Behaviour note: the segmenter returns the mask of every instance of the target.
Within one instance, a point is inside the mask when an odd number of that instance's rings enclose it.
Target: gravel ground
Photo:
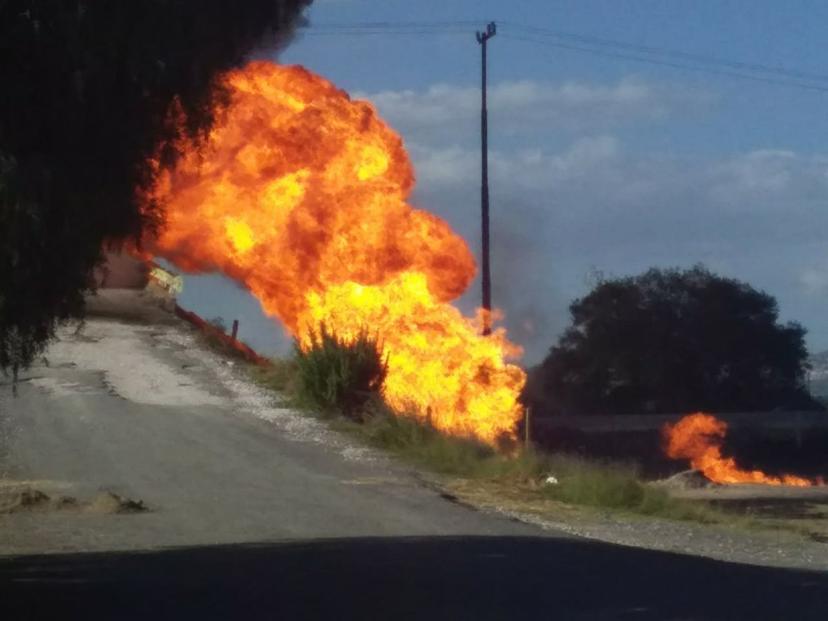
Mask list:
[[[462,502],[551,531],[567,533],[574,536],[626,546],[695,555],[725,561],[773,567],[809,569],[824,571],[828,570],[828,544],[812,540],[802,534],[785,529],[763,529],[741,525],[728,526],[679,521],[577,507],[567,506],[551,500],[531,501],[517,491],[498,486],[481,486],[478,482],[443,480],[440,484]]]

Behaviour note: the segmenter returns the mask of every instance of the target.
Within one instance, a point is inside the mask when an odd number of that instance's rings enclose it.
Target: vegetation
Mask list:
[[[550,499],[569,504],[616,510],[671,519],[718,522],[723,515],[705,503],[693,502],[672,498],[666,490],[642,482],[636,468],[630,465],[611,462],[596,462],[572,456],[544,454],[533,450],[524,450],[508,455],[498,452],[486,445],[472,439],[447,436],[413,417],[395,415],[375,402],[363,424],[343,423],[342,428],[363,438],[371,445],[390,452],[406,460],[440,474],[474,480],[480,483],[507,484],[512,491],[528,499]],[[557,483],[545,483],[548,476],[553,476]]]
[[[241,63],[252,48],[265,42],[273,47],[289,36],[291,26],[308,0],[156,0],[152,2],[125,2],[118,0],[11,0],[0,3],[0,83],[5,84],[0,102],[0,369],[14,372],[27,365],[53,336],[56,322],[83,313],[83,296],[105,241],[139,239],[143,231],[163,223],[162,206],[142,202],[141,195],[152,183],[157,169],[149,160],[157,154],[157,164],[167,166],[177,158],[176,142],[182,127],[169,122],[168,112],[173,101],[186,120],[183,131],[195,138],[205,134],[225,94],[214,87],[215,75]]]
[[[569,456],[555,456],[549,458],[548,467],[556,474],[560,484],[545,488],[546,495],[566,503],[596,507],[627,510],[636,513],[678,519],[708,522],[718,522],[722,516],[704,503],[686,501],[671,497],[666,490],[642,482],[637,468],[633,465],[614,462],[597,462]]]
[[[295,344],[295,357],[298,374],[298,396],[308,403],[328,412],[337,411],[351,418],[361,420],[365,406],[369,401],[380,397],[380,392],[387,373],[387,365],[383,357],[381,344],[364,329],[355,338],[347,340],[331,333],[322,325],[318,331],[311,334],[311,344],[306,349]]]
[[[807,360],[803,328],[797,323],[778,324],[778,308],[774,298],[742,282],[717,276],[699,266],[686,270],[650,270],[639,276],[600,281],[591,293],[571,305],[572,324],[533,375],[524,397],[540,413],[626,413],[712,411],[763,411],[775,409],[823,409],[809,396],[805,383]]]
[[[251,366],[250,371],[254,379],[260,384],[283,395],[289,402],[298,404],[299,381],[298,374],[298,365],[295,357],[287,358],[272,358],[268,366]]]
[[[260,383],[285,394],[294,402],[327,413],[344,414],[334,424],[377,448],[387,451],[421,467],[446,476],[476,481],[480,484],[507,485],[512,492],[534,500],[552,499],[565,503],[680,519],[690,519],[708,522],[718,520],[719,514],[702,503],[692,503],[671,498],[666,491],[643,483],[635,467],[611,462],[593,462],[575,457],[545,454],[532,450],[520,450],[507,454],[475,439],[449,436],[417,417],[393,412],[382,402],[381,389],[386,370],[381,347],[366,331],[350,342],[328,333],[324,326],[313,336],[311,348],[296,347],[294,356],[287,360],[274,360],[272,366],[253,370],[254,376]],[[546,484],[546,478],[553,475],[558,483]]]

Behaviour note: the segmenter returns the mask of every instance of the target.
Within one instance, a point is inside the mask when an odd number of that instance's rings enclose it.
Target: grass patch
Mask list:
[[[725,520],[724,512],[714,509],[706,503],[673,498],[666,490],[641,482],[635,466],[613,462],[600,462],[564,455],[551,455],[523,449],[511,455],[505,455],[474,439],[447,436],[412,416],[395,416],[381,405],[373,404],[371,412],[361,425],[343,421],[338,427],[360,436],[373,446],[390,452],[408,461],[440,474],[467,479],[507,484],[527,498],[552,499],[568,504],[624,511],[637,514],[715,524]],[[548,476],[554,476],[558,484],[545,484]]]
[[[554,500],[564,504],[615,510],[651,516],[711,523],[727,521],[724,512],[711,507],[706,503],[673,498],[666,490],[642,482],[637,469],[629,464],[593,461],[565,455],[551,455],[529,450],[514,450],[507,455],[475,439],[447,436],[420,418],[392,413],[382,400],[380,390],[386,371],[379,344],[365,332],[352,342],[345,342],[322,329],[314,337],[312,347],[304,351],[297,346],[293,358],[273,360],[270,367],[252,369],[253,376],[259,383],[283,394],[294,405],[325,414],[344,414],[333,419],[334,426],[358,437],[370,445],[388,452],[429,471],[495,488],[509,489],[509,495],[529,502]],[[549,475],[557,479],[557,484],[546,484]]]
[[[254,366],[250,369],[253,379],[262,386],[283,394],[290,403],[297,402],[299,386],[298,365],[294,357],[288,358],[271,358],[267,366]]]
[[[626,510],[634,513],[683,520],[690,520],[712,523],[722,521],[723,514],[706,503],[673,498],[666,490],[642,482],[638,470],[634,465],[615,462],[597,462],[575,457],[557,455],[546,457],[546,468],[558,479],[558,485],[545,485],[542,492],[547,496],[566,503],[601,508]]]
[[[467,477],[502,477],[506,476],[521,477],[532,476],[532,471],[538,466],[529,454],[517,457],[507,457],[497,452],[491,447],[473,438],[463,438],[444,435],[432,426],[410,416],[392,414],[381,402],[373,401],[363,423],[358,425],[342,425],[345,429],[357,434],[373,446],[390,452],[439,473]]]

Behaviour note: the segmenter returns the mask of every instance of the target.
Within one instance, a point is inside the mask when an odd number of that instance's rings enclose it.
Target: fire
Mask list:
[[[664,428],[664,436],[667,443],[666,450],[668,457],[675,459],[689,459],[692,467],[700,471],[713,482],[726,484],[749,483],[772,485],[785,485],[803,487],[822,484],[822,480],[812,481],[805,478],[785,474],[779,477],[770,476],[758,470],[744,470],[738,467],[732,457],[722,457],[720,448],[727,431],[727,424],[711,415],[703,413],[695,413],[684,417],[673,425],[667,424]]]
[[[220,271],[244,285],[257,297],[266,313],[280,321],[302,344],[321,323],[346,339],[365,327],[379,335],[388,357],[388,375],[384,389],[387,402],[399,412],[424,417],[448,433],[474,436],[491,443],[503,436],[512,437],[521,412],[517,399],[526,377],[521,368],[506,361],[520,352],[499,328],[488,338],[480,336],[482,315],[468,319],[448,303],[466,290],[476,271],[475,261],[465,242],[440,218],[414,207],[407,200],[414,184],[414,173],[400,137],[381,121],[371,103],[351,100],[345,92],[301,67],[254,62],[222,78],[231,98],[203,144],[181,143],[184,154],[172,171],[161,171],[152,197],[166,206],[166,226],[149,249],[187,271]]]

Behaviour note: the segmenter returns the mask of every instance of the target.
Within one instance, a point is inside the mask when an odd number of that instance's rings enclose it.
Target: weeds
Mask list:
[[[510,492],[526,500],[553,500],[568,504],[623,511],[651,516],[708,523],[721,522],[724,514],[703,503],[672,498],[667,491],[642,482],[638,471],[633,465],[610,462],[601,462],[565,455],[552,455],[529,450],[520,450],[505,453],[475,439],[445,435],[420,417],[392,412],[383,402],[380,391],[387,372],[380,344],[365,331],[352,341],[344,341],[322,328],[313,336],[311,347],[304,350],[297,346],[293,358],[273,361],[270,367],[253,371],[258,382],[282,393],[295,403],[328,413],[340,413],[346,415],[332,423],[340,429],[359,437],[372,446],[389,452],[433,472],[496,487],[506,485]],[[548,476],[554,476],[557,483],[545,483]]]
[[[371,445],[390,452],[434,472],[465,479],[508,485],[513,491],[528,499],[551,499],[569,504],[624,511],[645,515],[710,523],[721,521],[722,513],[711,508],[706,504],[673,498],[664,490],[642,482],[634,466],[620,463],[592,461],[570,456],[545,454],[530,450],[522,450],[507,456],[474,439],[447,436],[413,416],[395,415],[381,404],[372,403],[363,423],[342,422],[340,427],[363,438]],[[550,475],[555,477],[557,484],[548,484],[544,481]]]
[[[695,502],[674,498],[665,490],[642,482],[638,470],[634,465],[615,462],[592,461],[570,456],[547,456],[545,465],[549,472],[554,473],[559,483],[543,487],[543,493],[547,496],[565,503],[602,508],[625,510],[640,514],[683,520],[691,520],[711,523],[720,521],[722,514],[705,503]]]
[[[447,436],[441,433],[432,426],[421,422],[412,416],[398,415],[390,412],[384,404],[374,401],[364,417],[364,423],[351,429],[357,434],[363,437],[373,446],[384,449],[425,466],[440,473],[468,476],[472,476],[483,464],[500,458],[490,447],[472,438],[459,438]]]
[[[283,394],[291,402],[297,401],[299,387],[298,364],[296,358],[272,358],[268,366],[256,366],[251,368],[252,377],[260,384],[270,389]]]
[[[383,359],[381,343],[364,329],[355,338],[347,340],[327,331],[323,324],[317,332],[311,332],[311,347],[305,348],[295,345],[295,359],[298,381],[298,395],[300,399],[326,412],[339,412],[355,420],[362,420],[364,407],[369,401],[379,399],[381,388],[387,374],[387,361]]]

